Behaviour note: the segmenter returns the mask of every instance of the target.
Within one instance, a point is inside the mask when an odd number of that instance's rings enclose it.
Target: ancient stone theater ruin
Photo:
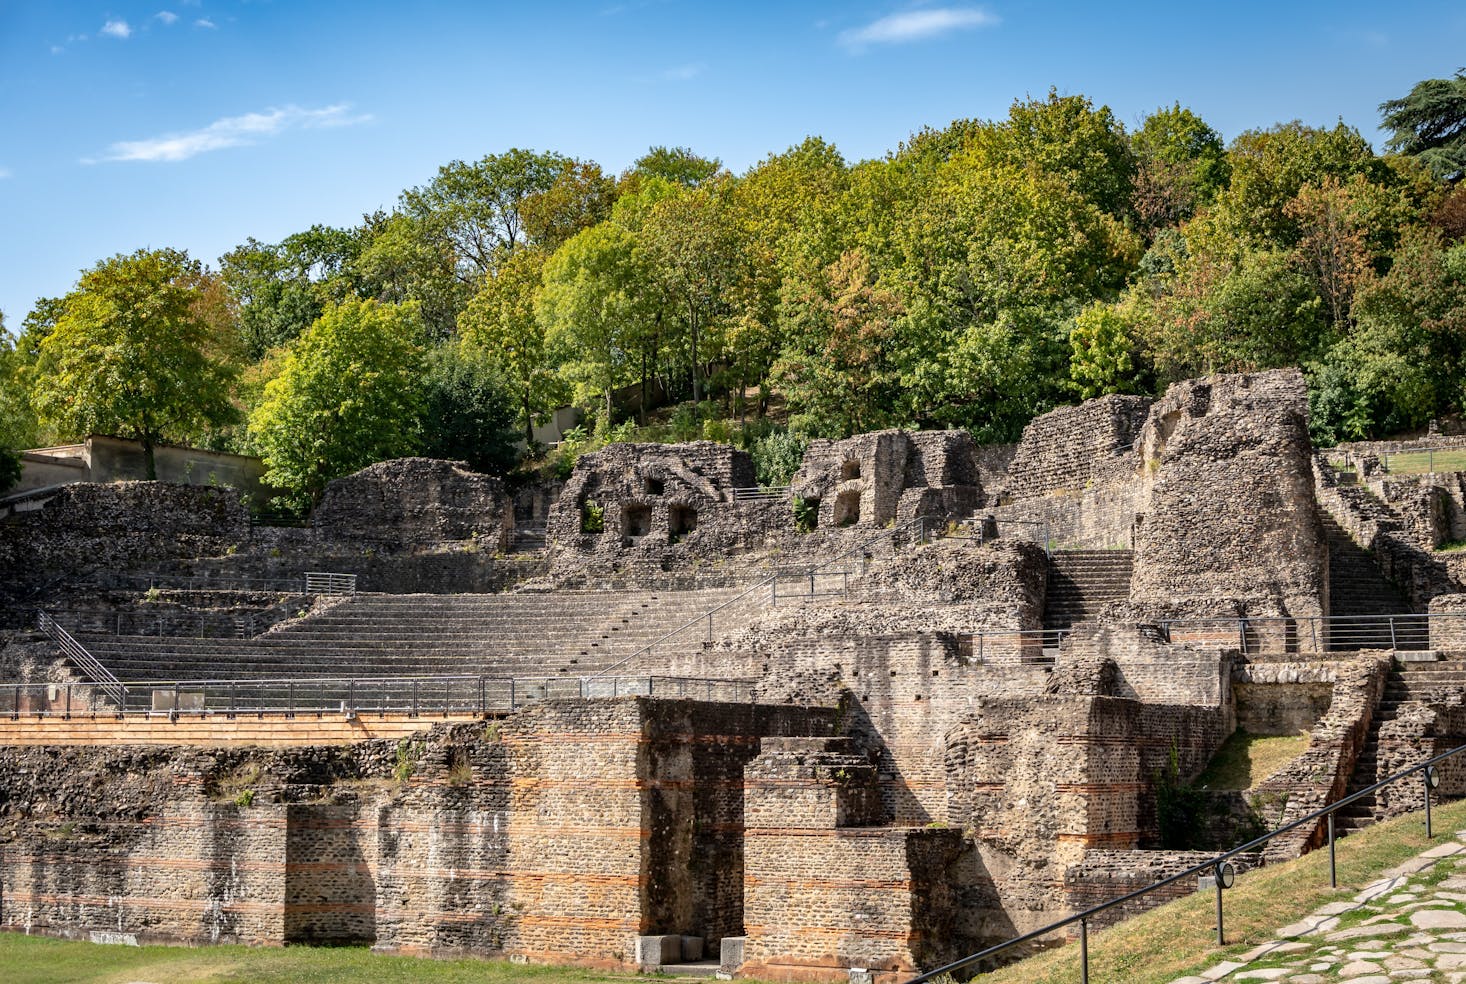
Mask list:
[[[454,462],[412,458],[375,465],[331,485],[305,528],[258,526],[230,489],[143,483],[49,487],[0,501],[0,928],[116,942],[361,944],[392,953],[484,955],[624,968],[704,963],[736,977],[895,981],[1114,897],[1311,810],[1466,738],[1466,553],[1438,549],[1466,538],[1466,473],[1435,469],[1459,438],[1314,450],[1301,375],[1280,371],[1182,381],[1159,399],[1109,396],[1033,419],[1017,446],[978,446],[967,433],[885,431],[812,444],[789,489],[758,488],[748,454],[722,444],[618,444],[581,457],[567,481],[515,489]],[[1238,734],[1300,736],[1293,758],[1244,790],[1196,790],[1210,805],[1184,845],[1169,830],[1167,789],[1197,780],[1220,747]],[[1352,806],[1345,828],[1418,806],[1416,784]],[[1308,826],[1247,861],[1260,865],[1316,847],[1321,832]],[[1444,792],[1461,794],[1466,775],[1445,769]]]

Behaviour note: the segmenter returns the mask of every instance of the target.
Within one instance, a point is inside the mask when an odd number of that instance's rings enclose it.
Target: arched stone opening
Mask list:
[[[850,526],[860,521],[861,492],[854,490],[848,490],[839,493],[834,506],[833,521],[836,526]]]

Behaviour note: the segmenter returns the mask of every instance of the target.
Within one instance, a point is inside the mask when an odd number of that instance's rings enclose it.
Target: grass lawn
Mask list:
[[[1250,790],[1307,750],[1308,734],[1285,736],[1270,736],[1252,735],[1239,729],[1232,734],[1217,751],[1203,773],[1193,785],[1213,790]]]
[[[1450,472],[1466,470],[1466,449],[1449,449],[1426,452],[1391,453],[1385,460],[1387,470],[1392,473],[1415,474],[1431,472]]]
[[[1243,874],[1225,895],[1224,915],[1228,947],[1216,946],[1213,892],[1198,893],[1089,936],[1091,984],[1159,984],[1192,975],[1274,937],[1274,930],[1297,920],[1327,902],[1348,899],[1379,874],[1466,828],[1466,799],[1434,810],[1435,841],[1425,839],[1423,812],[1377,824],[1341,840],[1338,846],[1339,890],[1329,889],[1327,850],[1317,851],[1291,862],[1266,867]],[[1077,945],[1066,945],[974,979],[982,984],[1073,984],[1080,980]]]
[[[507,961],[430,959],[372,954],[367,948],[255,948],[232,946],[192,948],[159,946],[133,947],[73,942],[14,934],[0,934],[0,980],[7,984],[184,984],[191,982],[250,982],[254,984],[453,984],[507,984],[520,981],[547,984],[631,984],[639,977],[567,968],[511,964]]]

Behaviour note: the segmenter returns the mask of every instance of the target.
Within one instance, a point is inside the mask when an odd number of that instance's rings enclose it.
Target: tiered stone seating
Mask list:
[[[610,665],[741,592],[741,587],[680,591],[559,591],[548,593],[473,595],[360,595],[316,616],[277,626],[270,632],[246,641],[79,633],[77,637],[115,676],[126,681],[469,674],[532,676],[591,674]]]

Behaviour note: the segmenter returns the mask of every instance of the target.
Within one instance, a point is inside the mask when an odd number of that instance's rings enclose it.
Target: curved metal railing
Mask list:
[[[1151,884],[1068,917],[911,978],[905,984],[921,984],[996,956],[1012,948],[1036,941],[1075,924],[1079,926],[1081,982],[1088,984],[1088,923],[1097,916],[1181,881],[1211,872],[1215,882],[1218,945],[1224,945],[1223,896],[1230,859],[1252,851],[1279,836],[1327,819],[1327,845],[1329,852],[1330,886],[1337,887],[1334,821],[1336,811],[1412,775],[1421,774],[1424,780],[1427,839],[1433,836],[1431,821],[1431,791],[1438,780],[1436,765],[1466,751],[1464,744],[1423,761],[1241,845]]]

